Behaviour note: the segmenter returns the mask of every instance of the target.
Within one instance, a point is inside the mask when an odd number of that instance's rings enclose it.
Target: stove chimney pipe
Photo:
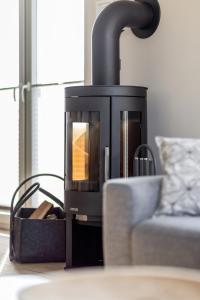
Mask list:
[[[135,35],[140,38],[148,38],[155,32],[159,24],[160,18],[160,7],[157,0],[140,0],[130,1],[124,0],[126,1],[118,1],[112,3],[104,9],[98,17],[93,28],[92,41],[92,77],[93,85],[120,85],[120,68],[119,45],[120,35],[124,27],[130,27]]]

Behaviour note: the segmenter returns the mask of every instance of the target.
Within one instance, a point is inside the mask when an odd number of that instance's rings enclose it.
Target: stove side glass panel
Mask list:
[[[120,177],[129,177],[134,175],[133,168],[133,164],[134,154],[137,148],[141,143],[141,113],[139,112],[128,111],[124,111],[122,112],[121,113],[121,122],[120,143]]]

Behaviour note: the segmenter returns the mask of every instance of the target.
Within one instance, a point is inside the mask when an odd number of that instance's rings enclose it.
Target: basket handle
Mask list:
[[[11,216],[10,215],[11,219],[10,226],[12,231],[13,229],[14,217],[18,211],[33,194],[38,190],[50,198],[55,202],[63,209],[64,209],[64,205],[59,199],[49,192],[42,188],[40,188],[40,184],[38,183],[34,183],[28,188],[20,198],[19,200],[13,209]]]
[[[56,203],[64,210],[64,203],[61,201],[55,196],[46,190],[40,187],[39,186],[39,191],[45,195],[50,198]]]
[[[33,175],[29,177],[22,181],[15,191],[12,197],[11,202],[10,211],[12,215],[14,204],[15,198],[18,192],[24,184],[25,184],[29,181],[37,177],[45,176],[54,177],[59,179],[63,181],[65,181],[63,180],[65,179],[60,176],[55,174],[47,173],[41,173],[43,174],[39,174]]]
[[[49,192],[42,188],[41,188],[39,183],[35,183],[31,185],[20,198],[19,200],[13,209],[12,214],[13,218],[15,216],[17,212],[34,193],[38,190],[50,198],[55,202],[63,209],[64,209],[64,204],[55,196]]]
[[[28,199],[40,188],[40,184],[39,183],[35,183],[31,185],[24,193],[20,198],[18,202],[16,204],[12,211],[12,214],[10,214],[14,217],[19,209],[23,206]]]

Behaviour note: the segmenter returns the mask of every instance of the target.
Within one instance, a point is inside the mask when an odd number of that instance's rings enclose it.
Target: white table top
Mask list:
[[[117,268],[102,270],[90,270],[63,272],[50,273],[46,276],[22,275],[3,277],[0,278],[0,291],[5,293],[2,299],[7,300],[36,300],[65,300],[125,300],[200,300],[200,271],[196,271],[183,269],[154,267],[131,267],[129,268]]]
[[[16,275],[14,276],[4,276],[0,277],[0,298],[3,300],[19,300],[18,295],[22,289],[29,288],[34,285],[39,285],[37,284],[48,282],[48,280],[37,275],[38,276],[30,275]]]

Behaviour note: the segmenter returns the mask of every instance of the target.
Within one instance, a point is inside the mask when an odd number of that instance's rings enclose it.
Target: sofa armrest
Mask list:
[[[131,231],[135,225],[153,216],[158,204],[160,196],[160,189],[162,176],[152,176],[150,177],[137,177],[133,178],[109,180],[104,186],[103,199],[103,210],[104,222],[103,226],[104,252],[105,265],[131,265],[131,250],[130,235]]]

